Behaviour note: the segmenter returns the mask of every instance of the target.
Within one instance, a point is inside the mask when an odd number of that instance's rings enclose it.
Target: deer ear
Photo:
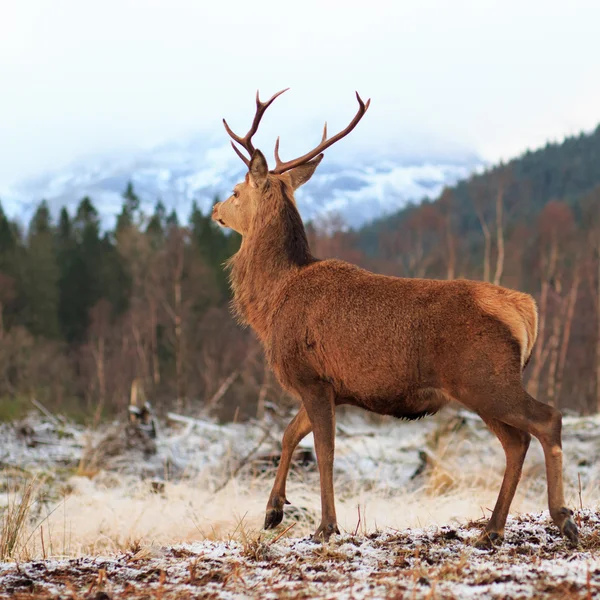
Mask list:
[[[268,173],[268,166],[265,158],[261,151],[257,149],[254,152],[251,159],[249,167],[249,181],[251,186],[257,188],[262,188],[267,179]]]
[[[314,159],[289,171],[288,173],[292,187],[295,190],[308,181],[309,181],[322,159],[324,155],[320,154]]]

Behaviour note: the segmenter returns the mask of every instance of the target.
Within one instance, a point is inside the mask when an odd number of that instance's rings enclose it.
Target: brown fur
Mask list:
[[[234,308],[239,319],[253,328],[263,344],[270,365],[281,384],[302,402],[302,410],[286,430],[282,459],[267,508],[265,527],[277,526],[283,516],[286,477],[290,459],[297,442],[313,429],[321,478],[322,522],[314,537],[326,539],[337,530],[333,492],[333,469],[335,405],[351,404],[376,413],[411,419],[435,413],[452,399],[477,412],[497,435],[506,450],[507,468],[496,508],[479,544],[485,545],[502,535],[531,434],[540,438],[546,454],[550,513],[561,530],[573,540],[577,534],[568,509],[564,507],[562,484],[562,456],[552,450],[560,446],[561,413],[531,398],[522,387],[522,369],[531,351],[537,332],[537,310],[531,296],[485,283],[465,280],[446,281],[396,278],[375,274],[339,260],[318,260],[311,255],[304,228],[293,199],[293,181],[307,181],[306,172],[300,177],[269,174],[263,154],[256,150],[251,160],[248,181],[235,187],[237,195],[214,207],[214,218],[224,225],[236,228],[244,237],[240,250],[229,262]]]

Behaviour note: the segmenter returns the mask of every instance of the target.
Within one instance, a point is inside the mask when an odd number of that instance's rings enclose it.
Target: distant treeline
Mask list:
[[[32,397],[58,410],[99,417],[127,407],[133,380],[150,400],[168,404],[171,398],[182,404],[191,398],[208,398],[234,370],[240,372],[236,379],[242,380],[248,375],[242,372],[250,347],[256,346],[250,335],[235,326],[228,313],[229,290],[222,263],[239,248],[239,235],[227,235],[194,205],[188,223],[182,225],[174,212],[167,214],[163,203],[157,202],[153,215],[142,215],[133,185],[129,184],[123,195],[123,206],[114,231],[102,231],[96,208],[90,198],[83,198],[73,216],[64,208],[54,223],[45,202],[41,202],[24,232],[0,210],[0,415],[8,416],[28,406]],[[243,408],[244,403],[239,384],[231,386]]]
[[[0,211],[0,417],[8,418],[29,407],[32,397],[53,409],[96,419],[126,410],[132,388],[159,408],[213,409],[224,418],[242,418],[262,413],[270,401],[280,401],[282,394],[266,368],[260,347],[251,332],[237,326],[228,312],[229,291],[223,262],[237,250],[240,240],[236,234],[226,234],[195,206],[185,225],[159,201],[152,215],[144,215],[132,184],[123,192],[123,207],[113,231],[102,231],[93,199],[83,198],[73,216],[64,208],[54,223],[45,202],[41,202],[25,232]],[[343,215],[307,226],[313,253],[320,258],[339,257],[383,273],[412,277],[483,279],[534,294],[540,307],[540,334],[526,376],[529,390],[541,400],[584,413],[600,409],[600,126],[593,134],[574,137],[500,165],[444,191],[438,199],[412,206],[355,232],[343,228]]]

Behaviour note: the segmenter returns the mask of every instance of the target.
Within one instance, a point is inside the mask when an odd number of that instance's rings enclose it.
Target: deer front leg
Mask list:
[[[287,503],[286,496],[286,482],[293,454],[295,449],[300,441],[310,432],[312,427],[304,405],[287,427],[284,433],[282,444],[282,451],[274,483],[267,505],[264,525],[264,529],[270,529],[274,528],[281,523],[284,514],[283,507]]]
[[[322,515],[321,523],[313,537],[314,542],[328,541],[331,535],[335,533],[339,534],[335,509],[333,483],[333,469],[335,437],[335,404],[332,391],[328,390],[326,394],[304,400],[305,408],[311,423],[314,436],[316,453],[320,476]]]

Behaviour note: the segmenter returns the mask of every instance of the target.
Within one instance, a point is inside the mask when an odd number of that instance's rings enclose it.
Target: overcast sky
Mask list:
[[[218,130],[223,116],[240,132],[249,126],[257,87],[265,97],[286,86],[293,88],[272,109],[264,135],[282,134],[282,155],[305,149],[307,139],[319,140],[318,122],[328,119],[331,131],[346,124],[355,112],[354,89],[373,100],[370,112],[347,143],[374,146],[396,140],[401,145],[414,138],[471,149],[490,161],[505,158],[574,132],[593,129],[600,120],[600,3],[596,0],[428,0],[396,1],[361,0],[238,1],[218,0],[0,0],[0,186],[67,163],[88,154],[136,149],[203,130]]]

